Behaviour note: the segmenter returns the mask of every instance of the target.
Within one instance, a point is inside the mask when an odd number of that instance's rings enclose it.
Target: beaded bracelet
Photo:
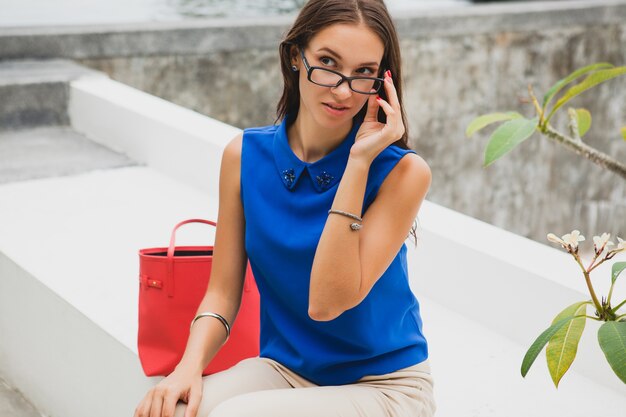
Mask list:
[[[354,219],[359,221],[362,222],[362,218],[350,213],[343,211],[339,210],[331,209],[328,212],[329,214],[332,213],[340,214]],[[350,226],[351,230],[356,231],[362,228],[362,225],[358,223],[352,223]]]

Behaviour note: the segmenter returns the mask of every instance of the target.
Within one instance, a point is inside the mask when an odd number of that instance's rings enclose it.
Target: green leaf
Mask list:
[[[524,357],[522,362],[521,373],[524,378],[536,358],[545,345],[546,345],[555,333],[571,320],[581,317],[585,317],[584,315],[582,316],[573,316],[567,317],[553,324],[543,332],[540,335],[530,347]]]
[[[522,115],[516,112],[509,112],[505,113],[499,112],[497,113],[492,113],[480,116],[474,119],[468,126],[465,133],[468,138],[478,131],[487,126],[493,123],[500,121],[510,120],[523,117]]]
[[[588,75],[582,82],[571,87],[555,104],[545,121],[546,124],[551,118],[555,111],[567,102],[585,91],[601,83],[621,75],[626,74],[626,67],[618,67],[616,68],[601,70]]]
[[[626,322],[621,322],[610,321],[605,323],[598,329],[598,341],[602,349],[609,364],[617,376],[626,384]]]
[[[624,140],[626,140],[626,126],[621,128],[621,133],[623,137]]]
[[[612,266],[612,271],[611,275],[612,279],[612,284],[615,282],[617,278],[624,269],[626,269],[626,262],[615,262]]]
[[[552,98],[563,88],[568,84],[573,81],[577,78],[589,72],[601,69],[613,68],[615,65],[608,63],[597,63],[579,69],[573,72],[566,77],[560,80],[550,88],[544,96],[543,105],[544,114],[547,105]]]
[[[577,121],[578,125],[579,135],[582,138],[587,132],[591,126],[592,120],[590,112],[583,108],[579,108],[581,109],[576,109]]]
[[[581,317],[570,321],[558,331],[554,335],[549,341],[546,351],[546,357],[549,371],[554,383],[557,388],[560,380],[570,367],[574,360],[577,352],[577,348],[586,323],[586,317]],[[576,315],[585,315],[588,302],[578,302],[566,308],[556,316],[552,323],[554,324],[565,318]]]
[[[484,167],[489,165],[502,156],[513,149],[516,146],[531,136],[537,127],[538,117],[532,119],[520,118],[514,119],[502,124],[494,131],[489,140],[485,153]]]

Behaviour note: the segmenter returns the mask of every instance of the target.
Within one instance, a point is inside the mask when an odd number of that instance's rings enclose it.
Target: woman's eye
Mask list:
[[[361,72],[367,74],[369,74],[367,73],[372,74],[376,73],[371,69],[366,67],[364,68],[362,68],[357,71],[359,71],[363,70],[368,72]]]
[[[326,66],[334,66],[335,62],[334,59],[327,56],[324,56],[319,59],[320,63],[321,63]],[[374,70],[368,67],[365,67],[361,68],[356,71],[357,73],[366,74],[375,74]]]
[[[335,61],[332,58],[328,57],[322,57],[321,59],[320,57],[320,62],[325,65],[331,65],[323,61],[325,60],[329,60],[333,62]]]

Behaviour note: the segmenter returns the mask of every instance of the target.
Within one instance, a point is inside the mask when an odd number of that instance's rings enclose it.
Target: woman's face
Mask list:
[[[377,77],[380,63],[384,53],[384,44],[377,34],[364,25],[345,24],[341,23],[329,26],[318,32],[304,49],[304,54],[309,66],[317,66],[334,70],[339,72],[346,76],[366,76]],[[291,64],[299,68],[300,111],[304,111],[320,125],[329,128],[337,127],[349,123],[368,100],[369,95],[358,93],[350,89],[347,80],[336,87],[326,87],[314,84],[307,79],[307,72],[298,50]],[[329,106],[345,108],[343,110],[332,110]]]

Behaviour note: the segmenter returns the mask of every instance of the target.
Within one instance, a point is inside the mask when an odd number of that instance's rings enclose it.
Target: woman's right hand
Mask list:
[[[133,417],[173,417],[176,406],[179,399],[188,404],[187,405],[184,417],[196,417],[202,395],[203,381],[202,374],[183,367],[177,367],[173,372],[161,381],[154,387],[150,389],[136,408]]]

